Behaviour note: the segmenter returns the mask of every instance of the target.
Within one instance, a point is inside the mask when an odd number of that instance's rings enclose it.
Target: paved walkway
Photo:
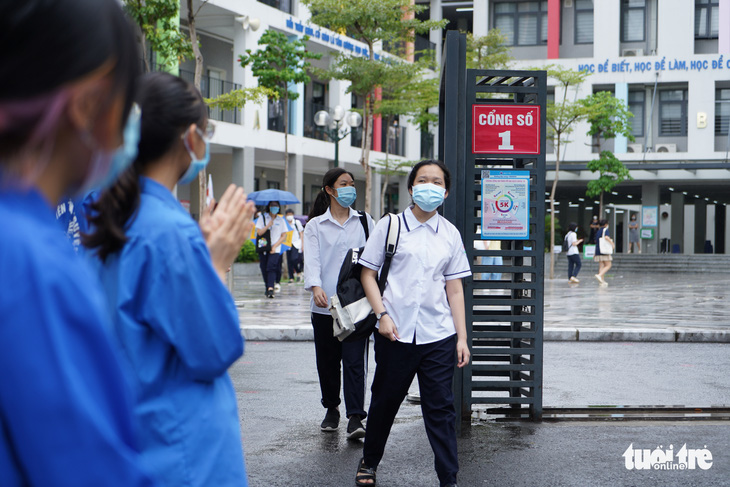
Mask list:
[[[591,274],[583,274],[581,284],[568,284],[565,279],[545,280],[545,341],[601,341],[730,342],[730,279],[718,274],[662,273],[647,274],[621,273],[608,274],[609,287],[600,287]],[[301,283],[282,283],[282,289],[275,299],[264,298],[264,285],[259,273],[257,264],[236,265],[234,272],[234,296],[238,304],[242,330],[248,340],[312,340],[309,307],[309,293],[305,292]]]

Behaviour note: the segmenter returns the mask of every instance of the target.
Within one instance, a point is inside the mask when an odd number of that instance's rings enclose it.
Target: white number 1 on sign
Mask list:
[[[498,134],[498,135],[501,139],[501,145],[497,146],[499,150],[513,150],[514,146],[510,143],[511,136],[511,132],[510,131],[506,131],[504,132]]]

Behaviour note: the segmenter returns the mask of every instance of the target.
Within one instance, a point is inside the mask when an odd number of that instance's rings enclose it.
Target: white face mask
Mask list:
[[[292,222],[294,219],[293,215],[290,215],[286,216],[287,221]]]

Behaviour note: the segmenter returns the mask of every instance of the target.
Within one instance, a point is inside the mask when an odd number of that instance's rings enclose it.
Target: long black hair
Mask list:
[[[353,174],[340,167],[336,167],[327,171],[324,175],[322,186],[315,200],[308,217],[308,222],[326,212],[331,203],[329,195],[324,188],[329,187],[333,189],[336,182],[343,174],[347,174],[354,179]]]
[[[135,82],[140,70],[139,53],[132,28],[117,0],[79,0],[71,1],[25,0],[21,2],[0,1],[0,164],[49,136],[57,124],[65,104],[63,94],[65,87],[91,73],[108,63],[112,65],[113,92],[123,95],[122,121],[127,119],[134,96]],[[44,61],[40,62],[27,62],[32,59]]]
[[[435,165],[439,167],[442,171],[444,175],[444,185],[447,192],[450,190],[451,178],[450,172],[443,162],[436,160],[423,160],[414,165],[409,174],[407,182],[407,189],[412,189],[416,177],[419,170],[423,167],[429,165]]]
[[[158,160],[170,151],[188,127],[195,122],[201,128],[205,126],[207,115],[206,107],[200,94],[192,84],[178,77],[165,73],[152,73],[143,76],[140,81],[137,101],[142,110],[141,129],[138,155],[132,166],[122,174],[115,184],[103,193],[92,206],[90,221],[93,233],[82,236],[86,248],[97,249],[97,254],[103,261],[110,255],[122,249],[126,241],[125,228],[139,207],[141,190],[139,176],[146,166]]]

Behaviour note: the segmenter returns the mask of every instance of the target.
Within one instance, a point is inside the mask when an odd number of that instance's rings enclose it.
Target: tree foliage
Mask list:
[[[150,61],[147,50],[148,45],[156,53],[161,64],[169,68],[192,55],[192,45],[188,38],[179,30],[179,0],[124,0],[124,7],[128,15],[139,27],[141,34],[140,42],[142,47],[146,71],[151,71]]]
[[[371,211],[371,179],[369,158],[373,135],[373,119],[376,108],[376,90],[380,86],[384,71],[388,69],[388,63],[375,60],[374,46],[379,42],[384,42],[391,46],[402,45],[413,42],[416,34],[424,34],[433,29],[439,29],[445,26],[448,21],[418,21],[416,14],[424,10],[427,6],[416,4],[410,0],[302,0],[312,13],[312,22],[339,33],[346,34],[352,38],[365,44],[368,50],[368,58],[341,54],[328,72],[328,77],[352,82],[348,92],[356,94],[366,100],[363,112],[363,138],[362,153],[360,162],[365,172],[366,186],[365,205],[366,211]],[[405,52],[406,58],[411,53]]]
[[[634,142],[629,120],[633,115],[622,100],[616,99],[611,93],[603,91],[594,94],[582,100],[582,103],[588,111],[587,119],[591,125],[587,134],[593,136],[596,147],[600,148],[602,140],[614,139],[617,135],[622,135]],[[633,179],[629,171],[623,164],[612,152],[604,150],[599,153],[599,158],[589,162],[587,167],[590,171],[599,173],[599,178],[588,182],[586,195],[590,197],[600,196],[599,205],[601,218],[603,217],[603,194],[611,190],[622,181]]]
[[[243,108],[245,104],[250,102],[255,103],[261,103],[270,98],[278,99],[278,93],[268,88],[260,87],[246,88],[234,90],[227,93],[222,94],[215,98],[207,98],[204,100],[210,108],[217,108],[223,110],[231,110]]]
[[[510,47],[506,45],[506,37],[502,35],[499,29],[490,29],[486,36],[476,37],[471,33],[467,33],[467,46],[466,63],[468,69],[505,69],[513,58],[510,54]]]
[[[288,176],[289,162],[288,139],[289,126],[288,121],[288,101],[298,99],[299,93],[288,89],[291,84],[307,83],[311,80],[307,72],[310,66],[309,59],[321,59],[321,54],[309,52],[306,48],[307,36],[290,40],[284,33],[271,29],[267,29],[260,38],[258,43],[261,47],[255,52],[249,49],[238,58],[242,68],[251,65],[252,72],[258,79],[259,87],[266,88],[276,93],[283,106],[285,147],[284,154],[284,189],[288,190]]]

